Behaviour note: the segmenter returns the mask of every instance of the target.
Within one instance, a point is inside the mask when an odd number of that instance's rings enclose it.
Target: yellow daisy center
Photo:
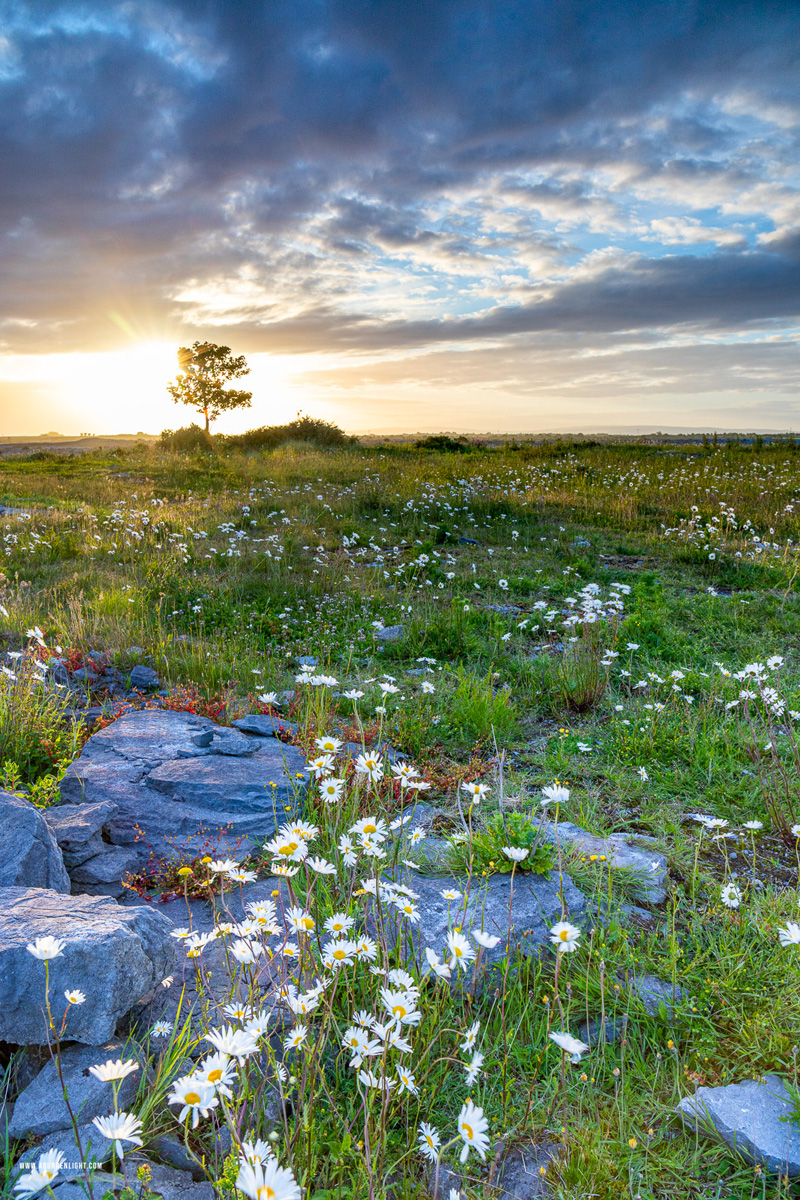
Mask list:
[[[185,1098],[185,1102],[190,1105],[194,1105],[200,1103],[200,1097],[198,1093],[190,1091],[186,1093]]]

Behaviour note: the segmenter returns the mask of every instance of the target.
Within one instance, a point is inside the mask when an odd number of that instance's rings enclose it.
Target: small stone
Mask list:
[[[159,676],[154,669],[140,664],[133,667],[130,673],[130,686],[137,690],[157,690],[161,685],[161,681]]]
[[[791,1120],[794,1105],[782,1079],[771,1073],[762,1080],[749,1080],[721,1087],[699,1087],[693,1096],[685,1097],[678,1106],[678,1112],[684,1124],[693,1132],[698,1131],[725,1144],[748,1161],[762,1165],[769,1173],[797,1178],[800,1174],[800,1130]]]
[[[79,806],[72,804],[61,804],[45,811],[44,817],[54,834],[60,846],[68,845],[72,852],[79,844],[85,844],[107,824],[116,812],[118,805],[108,801],[102,801],[94,804],[83,804]]]
[[[160,1196],[165,1200],[214,1200],[214,1190],[212,1184],[204,1176],[200,1176],[201,1182],[196,1182],[190,1171],[152,1162],[140,1152],[125,1155],[126,1173],[129,1181],[135,1179],[139,1168],[146,1165],[149,1172],[147,1192]]]
[[[82,885],[110,884],[119,881],[125,873],[135,871],[140,863],[140,856],[136,851],[125,847],[118,847],[104,844],[103,851],[71,870],[72,887],[73,893],[78,894],[86,890]]]
[[[591,1047],[600,1044],[614,1044],[620,1040],[624,1032],[627,1022],[624,1017],[608,1017],[603,1021],[596,1019],[581,1025],[578,1031],[578,1038]]]
[[[294,735],[297,729],[297,724],[269,714],[251,714],[232,722],[233,726],[244,733],[264,737],[273,737],[282,734]]]
[[[405,630],[404,625],[397,625],[385,626],[375,631],[374,634],[375,640],[383,644],[390,644],[399,642],[403,637]]]
[[[586,856],[604,856],[611,868],[628,871],[634,885],[633,891],[638,899],[654,904],[663,903],[666,898],[667,863],[664,855],[654,851],[641,849],[631,844],[624,834],[613,834],[603,837],[591,834],[569,821],[559,821],[557,825],[547,822],[542,822],[541,833],[545,839]]]
[[[516,1146],[505,1155],[498,1173],[498,1182],[500,1190],[497,1200],[541,1200],[554,1194],[547,1180],[548,1169],[552,1161],[558,1157],[558,1147],[552,1143],[546,1142],[538,1145],[531,1143],[527,1145]]]
[[[184,1144],[169,1135],[162,1135],[152,1139],[149,1143],[149,1148],[160,1158],[173,1167],[190,1174],[193,1180],[199,1181],[207,1179],[202,1166],[191,1157]]]
[[[630,979],[628,985],[628,991],[638,998],[648,1013],[654,1016],[658,1015],[663,1011],[667,1017],[671,1017],[674,1012],[675,1005],[686,997],[681,987],[652,975],[641,975]]]

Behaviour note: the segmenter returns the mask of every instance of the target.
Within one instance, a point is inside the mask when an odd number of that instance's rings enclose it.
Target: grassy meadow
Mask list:
[[[420,799],[437,807],[442,838],[469,827],[445,852],[450,868],[509,872],[504,844],[534,850],[544,788],[566,788],[556,814],[595,834],[626,833],[669,859],[668,899],[658,907],[635,900],[640,881],[589,855],[562,864],[599,912],[573,953],[503,963],[491,985],[471,994],[469,971],[423,981],[403,977],[402,938],[375,947],[392,986],[418,1005],[418,1021],[401,1026],[412,1047],[364,1059],[365,1078],[340,1049],[346,1029],[381,1000],[369,968],[311,968],[301,930],[297,987],[316,994],[302,1040],[285,1047],[288,1068],[248,1061],[231,1091],[184,1135],[223,1197],[233,1196],[237,1159],[213,1149],[215,1132],[227,1122],[239,1138],[261,1138],[265,1090],[277,1086],[285,1100],[275,1152],[311,1200],[448,1195],[456,1172],[467,1197],[491,1196],[500,1154],[517,1145],[541,1149],[544,1179],[557,1197],[746,1198],[795,1196],[797,1186],[753,1168],[722,1147],[682,1129],[674,1105],[696,1088],[777,1074],[796,1084],[800,1020],[800,945],[783,945],[778,931],[799,920],[800,454],[793,444],[762,447],[562,443],[443,452],[396,445],[319,450],[299,443],[261,453],[177,454],[147,447],[69,458],[41,455],[0,461],[0,632],[12,657],[0,694],[0,767],[4,782],[44,805],[57,798],[58,777],[86,736],[30,664],[59,656],[74,668],[99,657],[125,671],[140,662],[153,666],[171,692],[168,702],[228,721],[242,713],[275,711],[298,724],[298,743],[313,758],[325,736],[399,748],[416,768]],[[382,850],[348,831],[367,816],[390,822],[401,810],[405,784],[385,770],[343,777],[335,803],[325,803],[322,767],[306,808],[314,854],[334,861],[337,873],[302,872],[288,881],[318,929],[340,910],[359,928],[366,855],[375,874]],[[137,1110],[147,1136],[180,1127],[165,1095],[179,1063],[203,1032],[181,1028],[146,1043],[161,1074],[157,1104],[141,1090]],[[548,1035],[599,1017],[622,1020],[622,1038],[595,1046],[573,1064]],[[671,1012],[649,1013],[624,984],[644,971],[676,985],[684,995]],[[460,1164],[459,1111],[469,1095],[488,1120],[488,1149]],[[256,1005],[256,984],[247,963],[235,963],[231,990]],[[442,1140],[439,1181],[419,1130],[424,1121]],[[314,657],[314,681],[303,681],[298,659]],[[276,851],[267,849],[253,868],[267,876]],[[357,837],[355,876],[341,840]],[[489,789],[473,804],[463,784]],[[398,641],[380,631],[402,625]]]

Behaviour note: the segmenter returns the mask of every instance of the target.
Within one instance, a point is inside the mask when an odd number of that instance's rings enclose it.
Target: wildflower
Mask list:
[[[449,901],[455,901],[461,899],[462,893],[458,889],[452,888],[441,890],[440,894],[443,898]]]
[[[244,1030],[235,1030],[230,1025],[219,1029],[213,1029],[204,1037],[221,1053],[242,1061],[258,1050],[255,1038]]]
[[[750,820],[752,821],[745,822],[743,827],[751,831],[757,831],[763,828],[763,823],[758,820]]]
[[[206,1057],[192,1076],[193,1080],[211,1084],[217,1092],[228,1097],[232,1096],[231,1086],[235,1080],[235,1071],[233,1063],[224,1054],[216,1053]]]
[[[305,932],[313,930],[315,925],[314,917],[300,906],[294,906],[289,909],[287,916],[288,921],[294,932]]]
[[[580,929],[568,922],[559,922],[551,928],[551,943],[555,945],[559,953],[564,952],[572,952],[578,949],[578,942],[581,935]]]
[[[743,895],[742,891],[733,883],[727,883],[721,890],[721,898],[722,902],[726,907],[733,908],[738,908],[741,902]]]
[[[28,1166],[27,1173],[21,1176],[14,1186],[14,1191],[23,1196],[32,1196],[45,1188],[49,1188],[59,1173],[65,1160],[65,1154],[57,1149],[52,1149],[40,1155],[35,1166]]]
[[[797,838],[800,838],[800,824],[796,824],[791,827],[791,834]]]
[[[416,1084],[414,1075],[409,1071],[398,1065],[396,1071],[400,1086],[400,1092],[407,1092],[413,1095],[418,1095],[418,1088]]]
[[[575,1063],[579,1062],[582,1056],[589,1048],[587,1044],[566,1032],[551,1032],[549,1036],[563,1051],[569,1054],[572,1062]]]
[[[364,697],[365,693],[362,691],[354,689],[343,692],[343,696],[354,701]]]
[[[325,931],[333,935],[337,935],[348,932],[353,926],[355,922],[354,919],[343,913],[336,913],[325,920],[324,925]]]
[[[381,761],[373,755],[369,754],[360,754],[357,759],[355,765],[355,769],[356,773],[365,775],[373,782],[377,782],[381,780],[383,776],[383,767]]]
[[[277,862],[273,861],[271,868],[272,875],[277,875],[289,878],[293,878],[298,872],[300,868],[296,866],[293,867],[284,862]]]
[[[211,861],[208,865],[210,871],[215,874],[226,874],[238,868],[238,863],[232,859]]]
[[[523,862],[522,861],[529,856],[529,849],[525,848],[504,846],[502,849],[503,854],[510,860],[515,863]]]
[[[252,1200],[300,1200],[301,1193],[291,1170],[280,1166],[276,1159],[270,1158],[263,1165],[240,1160],[240,1166],[236,1181],[236,1187]]]
[[[320,782],[320,796],[328,803],[337,803],[341,798],[345,781],[341,778],[329,777]]]
[[[311,857],[306,860],[306,865],[319,874],[328,875],[336,875],[336,867],[329,861],[319,856]]]
[[[92,1066],[88,1068],[90,1074],[102,1082],[109,1082],[120,1081],[139,1069],[139,1065],[133,1058],[124,1062],[120,1059],[113,1061],[109,1059],[103,1064]]]
[[[416,997],[411,992],[394,992],[386,988],[381,988],[381,998],[384,1006],[395,1022],[399,1024],[418,1024],[422,1015],[417,1009]]]
[[[425,952],[428,963],[432,970],[439,978],[450,979],[452,972],[451,967],[446,963],[441,961],[437,953],[427,946]]]
[[[257,958],[263,953],[263,947],[257,943],[252,943],[242,939],[237,939],[231,946],[230,951],[233,957],[239,962],[243,964],[251,964],[255,963]]]
[[[383,819],[374,817],[366,817],[355,823],[351,828],[350,832],[361,837],[372,837],[380,841],[385,839],[387,835],[387,827],[386,823]]]
[[[436,689],[434,684],[427,680],[422,682],[421,687],[422,692],[427,695],[431,695],[435,693]]]
[[[800,945],[800,924],[788,922],[786,928],[779,929],[778,933],[781,944],[784,948],[793,945]]]
[[[484,1061],[485,1056],[481,1052],[475,1051],[469,1063],[464,1065],[467,1085],[471,1087],[475,1084]]]
[[[648,781],[649,777],[645,767],[643,766],[638,769],[638,773],[642,781],[644,782]]]
[[[458,1130],[464,1142],[464,1146],[459,1157],[462,1163],[466,1162],[470,1149],[474,1149],[481,1159],[485,1161],[485,1155],[489,1145],[489,1140],[487,1135],[488,1123],[481,1108],[475,1105],[468,1099],[462,1107],[458,1120]]]
[[[369,1032],[357,1024],[348,1028],[345,1032],[342,1043],[343,1048],[351,1052],[353,1056],[350,1061],[350,1067],[359,1068],[362,1064],[364,1058],[376,1056],[382,1054],[383,1050],[381,1042],[375,1038],[371,1038]]]
[[[476,782],[462,782],[461,789],[472,798],[473,803],[478,803],[488,794],[489,790],[488,785],[483,784]]]
[[[447,936],[447,944],[451,960],[451,966],[457,966],[462,970],[466,972],[469,963],[475,956],[475,952],[465,936],[456,931],[450,931]]]
[[[328,754],[324,754],[308,761],[305,769],[317,779],[321,779],[330,774],[334,768],[334,759],[332,755]]]
[[[426,1157],[434,1162],[437,1160],[441,1144],[441,1139],[437,1130],[430,1124],[426,1122],[422,1122],[419,1127],[418,1136],[420,1152]]]
[[[192,1128],[197,1128],[201,1116],[205,1118],[209,1115],[210,1110],[218,1105],[214,1084],[194,1074],[177,1079],[173,1084],[173,1090],[167,1101],[168,1104],[179,1104],[183,1105],[178,1117],[179,1122],[183,1123],[191,1113],[192,1119]]]
[[[462,1052],[467,1053],[474,1049],[475,1043],[480,1027],[480,1021],[475,1021],[466,1032],[465,1036],[465,1040],[461,1045]]]
[[[49,961],[61,956],[66,942],[51,936],[44,936],[36,939],[32,944],[28,944],[26,948],[34,957],[42,961]]]
[[[297,1025],[283,1040],[284,1049],[287,1053],[291,1050],[299,1048],[306,1039],[308,1031],[306,1025]]]
[[[323,951],[322,959],[323,965],[329,968],[335,968],[350,962],[355,958],[357,942],[341,939],[335,939],[327,943]]]
[[[346,835],[342,835],[339,840],[339,850],[343,857],[345,865],[352,866],[357,862],[357,857],[354,845],[352,839]]]
[[[546,785],[542,790],[543,801],[541,806],[545,807],[552,804],[556,805],[568,802],[570,798],[570,790],[558,784]]]
[[[243,1141],[241,1147],[241,1161],[248,1163],[252,1166],[261,1164],[275,1157],[268,1142],[262,1139],[257,1139],[255,1142]]]
[[[357,957],[370,961],[375,961],[377,957],[378,948],[375,940],[363,934],[358,940],[356,946],[356,953]]]
[[[86,999],[85,995],[82,991],[75,989],[77,990],[67,990],[64,994],[68,1003],[72,1005],[79,1005],[84,1003]]]
[[[485,949],[492,949],[498,945],[501,939],[497,936],[489,934],[482,930],[475,929],[471,931],[472,936],[479,946]]]
[[[142,1131],[141,1122],[133,1115],[122,1111],[105,1117],[95,1117],[92,1123],[104,1137],[113,1143],[116,1151],[122,1160],[124,1156],[123,1141],[130,1141],[133,1145],[141,1147],[144,1143],[139,1135]]]
[[[157,1020],[150,1028],[151,1035],[155,1037],[163,1037],[171,1035],[172,1028],[168,1022],[163,1020]]]
[[[323,755],[336,755],[340,750],[343,744],[341,740],[331,736],[317,738],[314,743]]]

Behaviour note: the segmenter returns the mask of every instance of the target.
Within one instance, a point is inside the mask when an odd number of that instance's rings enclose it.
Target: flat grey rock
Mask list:
[[[41,811],[26,799],[0,790],[0,887],[39,887],[65,893],[69,891],[69,878],[58,844]]]
[[[296,723],[268,714],[250,714],[232,722],[233,727],[247,734],[256,735],[262,737],[273,737],[281,734],[294,735],[297,729]]]
[[[581,1025],[578,1031],[578,1038],[591,1047],[600,1044],[614,1044],[621,1039],[627,1023],[625,1017],[608,1017],[604,1020],[595,1019]]]
[[[88,1068],[108,1061],[136,1057],[135,1053],[118,1039],[103,1046],[68,1046],[62,1050],[61,1067],[71,1106],[79,1124],[89,1123],[95,1117],[106,1115],[114,1111],[112,1084],[100,1081],[88,1072]],[[69,1128],[71,1123],[55,1064],[50,1060],[27,1088],[18,1095],[9,1127],[10,1137],[22,1138],[28,1135],[41,1136]],[[118,1107],[126,1110],[135,1097],[142,1069],[121,1081]]]
[[[93,1046],[101,1045],[113,1037],[118,1020],[174,969],[174,940],[169,936],[173,924],[161,913],[149,907],[124,907],[102,896],[70,896],[43,889],[0,888],[0,1039],[18,1045],[43,1044],[47,1042],[45,1019],[42,1014],[45,968],[25,947],[39,937],[52,936],[66,942],[61,956],[50,961],[51,998],[58,1015],[63,1011],[64,991],[77,988],[86,994],[86,1003],[70,1007],[66,1038]]]
[[[118,1173],[114,1175],[110,1172],[99,1170],[91,1174],[94,1200],[99,1200],[109,1191],[120,1189],[124,1184],[124,1177]],[[57,1200],[87,1200],[85,1183],[82,1178],[78,1181],[69,1181],[55,1184],[53,1192]]]
[[[750,1080],[721,1087],[699,1087],[693,1096],[685,1097],[680,1103],[677,1110],[684,1124],[693,1132],[697,1129],[715,1140],[721,1141],[748,1161],[760,1165],[771,1173],[800,1177],[800,1129],[788,1120],[792,1110],[791,1100],[782,1079],[776,1075],[769,1075],[762,1081]]]
[[[151,854],[157,858],[206,852],[240,858],[254,845],[272,835],[277,825],[299,810],[307,782],[302,753],[272,737],[254,737],[190,714],[159,710],[146,710],[125,715],[90,738],[78,759],[68,769],[62,783],[62,795],[73,805],[94,805],[103,800],[117,806],[106,827],[110,843],[135,849],[143,864]],[[197,747],[196,738],[211,733],[210,745]]]
[[[560,843],[563,848],[587,855],[604,855],[612,868],[628,870],[636,885],[632,890],[637,898],[649,903],[660,904],[666,899],[666,886],[668,878],[667,861],[664,855],[652,850],[636,847],[622,834],[613,834],[603,837],[591,834],[572,823],[560,820],[557,825],[545,821],[542,826],[542,836],[554,844]]]
[[[190,1179],[199,1181],[205,1179],[205,1175],[200,1165],[194,1161],[183,1143],[176,1137],[169,1135],[161,1135],[152,1139],[149,1143],[149,1149],[173,1168],[189,1175]]]
[[[514,873],[513,899],[511,898],[511,874],[471,880],[451,875],[422,875],[408,871],[402,880],[419,897],[414,902],[421,913],[418,924],[405,926],[414,931],[414,954],[423,973],[430,971],[425,954],[426,946],[442,956],[448,930],[457,924],[467,937],[475,927],[501,939],[496,947],[482,952],[482,966],[493,966],[501,961],[508,949],[518,949],[525,955],[537,953],[543,946],[550,946],[550,927],[561,919],[562,909],[557,871],[544,876],[527,873]],[[568,877],[563,875],[563,894],[570,921],[576,922],[586,910],[587,900]],[[441,891],[453,887],[463,892],[461,901],[447,901]]]
[[[82,1176],[84,1169],[77,1146],[73,1129],[71,1128],[46,1135],[40,1143],[24,1152],[16,1163],[17,1167],[35,1164],[41,1154],[49,1150],[60,1149],[65,1155],[65,1161],[58,1178],[64,1183]],[[92,1123],[78,1124],[78,1132],[86,1166],[90,1169],[99,1167],[112,1157],[112,1143],[101,1134]],[[95,1200],[104,1194],[98,1189],[95,1193]]]

